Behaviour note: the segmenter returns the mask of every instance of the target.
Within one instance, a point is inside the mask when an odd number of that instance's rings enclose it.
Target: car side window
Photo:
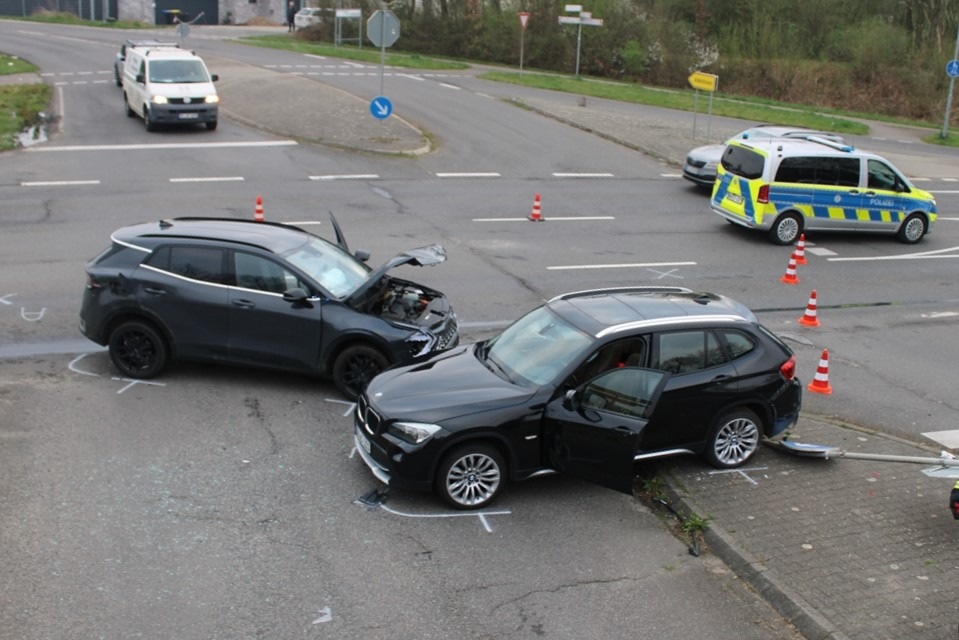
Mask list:
[[[597,410],[635,418],[644,418],[648,416],[659,383],[666,374],[662,371],[634,368],[613,369],[590,382],[582,390],[581,401],[583,406]]]
[[[643,366],[646,352],[645,343],[642,338],[630,338],[605,345],[593,353],[577,370],[574,375],[574,380],[580,383],[591,379],[603,372],[615,368]]]
[[[895,172],[884,163],[870,158],[868,161],[868,186],[870,189],[897,190],[898,178]]]
[[[662,333],[657,336],[657,355],[655,368],[670,373],[679,374],[692,372],[719,365],[726,361],[724,352],[716,336],[711,331],[697,330]]]
[[[180,246],[167,246],[157,250],[144,262],[152,267],[194,280],[222,284],[228,283],[228,278],[224,269],[224,251],[216,248]]]
[[[308,290],[294,274],[277,263],[264,257],[242,252],[234,252],[234,267],[236,279],[236,285],[243,288],[281,294],[291,288],[297,287]]]
[[[741,332],[730,330],[724,330],[721,334],[729,349],[732,359],[736,359],[754,350],[756,345],[748,336]]]

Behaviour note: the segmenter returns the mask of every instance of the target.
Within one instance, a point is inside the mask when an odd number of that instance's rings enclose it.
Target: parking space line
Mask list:
[[[486,516],[507,515],[511,515],[511,510],[489,511],[425,514],[418,514],[403,512],[388,507],[381,503],[378,506],[389,513],[402,517],[415,518],[446,518],[473,517],[477,518],[488,533],[492,533],[492,528]]]
[[[639,268],[661,267],[680,266],[694,266],[698,263],[691,261],[683,262],[667,262],[645,263],[595,264],[597,265],[574,265],[552,266],[547,266],[547,270],[579,270],[602,269]]]
[[[177,178],[171,178],[168,180],[172,183],[179,183],[196,182],[200,183],[211,182],[220,182],[243,181],[246,179],[241,176],[231,176],[229,177],[199,177]]]

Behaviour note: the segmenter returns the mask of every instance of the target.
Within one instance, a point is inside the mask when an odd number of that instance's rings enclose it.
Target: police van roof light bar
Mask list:
[[[818,136],[808,136],[803,139],[825,145],[840,151],[851,152],[855,150],[855,147],[851,145],[840,143]]]

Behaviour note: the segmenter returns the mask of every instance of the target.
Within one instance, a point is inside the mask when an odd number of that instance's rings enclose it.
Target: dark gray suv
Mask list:
[[[80,315],[80,332],[98,344],[108,346],[112,361],[122,374],[133,378],[154,378],[173,359],[266,367],[329,377],[343,394],[353,399],[375,374],[394,364],[403,363],[457,345],[459,336],[456,316],[444,293],[386,274],[399,265],[431,266],[446,260],[443,247],[434,244],[400,254],[376,270],[366,266],[367,252],[351,253],[333,216],[336,243],[293,226],[273,223],[211,218],[177,218],[123,227],[112,234],[110,246],[86,265],[87,279]]]

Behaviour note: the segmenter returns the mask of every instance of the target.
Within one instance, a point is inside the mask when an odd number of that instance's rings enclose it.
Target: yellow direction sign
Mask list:
[[[718,84],[718,77],[717,75],[700,72],[693,72],[688,78],[690,86],[696,89],[712,92],[716,91]]]

